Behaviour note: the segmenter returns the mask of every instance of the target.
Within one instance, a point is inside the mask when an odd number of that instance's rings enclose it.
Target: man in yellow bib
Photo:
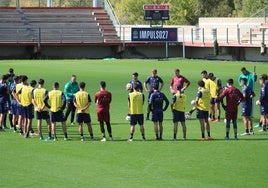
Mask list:
[[[195,101],[195,105],[197,109],[197,117],[199,120],[201,129],[201,133],[202,135],[201,140],[205,140],[205,129],[206,129],[208,137],[207,139],[209,140],[213,140],[212,139],[210,135],[210,125],[208,120],[210,104],[210,91],[206,88],[205,87],[205,82],[202,80],[201,79],[198,83],[198,90],[197,95]]]
[[[142,140],[145,141],[145,133],[143,123],[144,125],[144,116],[143,112],[144,98],[144,94],[140,92],[139,91],[138,85],[134,84],[133,87],[134,91],[128,94],[128,103],[130,118],[130,137],[128,141],[132,142],[133,141],[133,137],[135,130],[135,125],[138,123],[140,126],[140,131],[142,135]]]
[[[91,118],[89,112],[89,108],[91,104],[91,98],[89,94],[85,91],[85,86],[86,86],[85,82],[80,82],[79,85],[80,90],[74,95],[73,103],[77,110],[76,120],[79,125],[79,134],[80,132],[81,141],[84,141],[83,128],[83,123],[86,123],[88,128],[88,130],[90,137],[91,140],[94,140],[93,134],[93,130],[91,124]]]
[[[59,84],[60,83],[56,82],[53,85],[53,90],[50,91],[46,96],[44,100],[45,105],[50,109],[51,113],[52,132],[54,139],[54,141],[57,141],[56,128],[56,122],[61,122],[62,124],[62,128],[64,135],[64,140],[68,140],[66,124],[64,116],[63,111],[66,105],[66,100],[65,96],[62,91],[59,90]]]

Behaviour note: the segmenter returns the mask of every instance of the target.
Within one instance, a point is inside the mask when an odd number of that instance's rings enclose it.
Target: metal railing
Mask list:
[[[103,43],[104,41],[103,32],[96,30],[92,29],[92,33],[88,28],[62,28],[58,29],[52,28],[32,28],[33,34],[29,34],[26,29],[22,28],[12,28],[6,29],[0,28],[0,43],[35,43],[39,46],[43,43]]]

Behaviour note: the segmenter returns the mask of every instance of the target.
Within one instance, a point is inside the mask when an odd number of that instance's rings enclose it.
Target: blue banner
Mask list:
[[[151,27],[153,28],[131,28],[131,39],[132,41],[147,42],[177,42],[178,40],[177,32],[177,28],[155,28]]]

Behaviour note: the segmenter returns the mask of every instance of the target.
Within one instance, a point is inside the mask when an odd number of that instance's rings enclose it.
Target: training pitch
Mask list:
[[[67,121],[69,141],[64,141],[60,125],[58,124],[57,131],[59,140],[55,142],[40,141],[38,136],[27,139],[9,129],[0,133],[0,187],[121,187],[136,187],[140,188],[147,187],[211,187],[215,188],[238,187],[266,187],[268,183],[266,175],[268,171],[267,161],[268,151],[268,133],[260,133],[255,127],[255,135],[245,136],[239,136],[244,132],[240,110],[238,121],[239,140],[224,141],[225,132],[224,115],[223,110],[221,122],[217,123],[211,123],[211,134],[214,140],[210,141],[199,141],[200,136],[200,126],[193,113],[191,120],[186,121],[187,131],[187,140],[182,142],[182,132],[179,124],[178,141],[171,141],[173,134],[172,114],[169,107],[164,114],[164,128],[163,141],[155,141],[152,121],[145,121],[145,132],[147,141],[143,142],[137,126],[133,142],[127,142],[129,135],[129,123],[124,119],[128,112],[127,103],[127,97],[128,93],[125,89],[125,85],[131,80],[133,72],[139,72],[139,81],[144,82],[147,76],[151,75],[151,69],[156,68],[160,77],[164,80],[164,92],[170,100],[172,96],[169,90],[169,83],[175,68],[179,68],[181,74],[190,80],[191,84],[186,93],[188,99],[187,110],[191,108],[190,101],[195,98],[197,90],[197,81],[201,79],[201,71],[206,70],[222,80],[224,85],[229,77],[235,80],[235,86],[239,87],[237,81],[241,67],[245,67],[251,72],[256,65],[258,75],[268,72],[268,65],[264,63],[236,62],[171,59],[166,61],[152,60],[0,60],[0,74],[6,74],[9,68],[13,68],[16,75],[26,74],[30,80],[44,78],[46,89],[51,90],[53,81],[59,82],[61,91],[73,73],[77,76],[77,80],[86,82],[86,91],[90,93],[92,100],[99,87],[99,82],[103,80],[107,82],[107,90],[111,91],[113,95],[111,106],[111,119],[114,141],[100,142],[101,136],[99,127],[96,117],[96,105],[92,102],[90,112],[96,141],[89,141],[81,142],[77,125],[72,125]],[[257,105],[254,110],[254,125],[258,123],[259,117],[259,110]],[[260,87],[257,79],[255,91],[256,93],[255,102],[259,96]],[[46,127],[43,121],[44,136],[47,136]],[[33,127],[36,132],[36,123],[34,119]],[[233,130],[229,136],[233,139]],[[83,133],[88,136],[86,128]],[[146,103],[143,110],[146,111]]]

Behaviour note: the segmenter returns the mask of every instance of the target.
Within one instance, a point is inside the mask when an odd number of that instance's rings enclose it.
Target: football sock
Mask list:
[[[209,138],[210,136],[210,132],[207,132],[208,136]]]
[[[90,137],[93,138],[94,137],[92,133],[90,133]]]
[[[247,129],[244,130],[246,131],[244,132],[249,133],[249,130]]]
[[[159,138],[157,133],[156,135],[156,139],[158,139]]]
[[[65,139],[66,138],[68,138],[67,133],[66,131],[64,134]]]
[[[48,132],[48,137],[52,138],[51,137],[51,132]]]
[[[130,134],[130,139],[134,138],[133,137],[133,133]]]
[[[174,132],[173,138],[176,139],[176,134]]]
[[[142,138],[145,139],[145,135],[143,134],[142,133]]]
[[[83,137],[83,133],[81,133],[80,136]]]
[[[202,138],[205,138],[205,134],[203,132],[202,134]]]
[[[229,138],[229,132],[226,132],[226,137]]]
[[[235,132],[234,137],[237,138],[237,133],[236,134]]]
[[[149,113],[147,113],[147,119],[149,119]]]
[[[10,126],[13,127],[14,127],[12,121],[12,116],[14,115],[10,114],[9,113],[9,118]]]

